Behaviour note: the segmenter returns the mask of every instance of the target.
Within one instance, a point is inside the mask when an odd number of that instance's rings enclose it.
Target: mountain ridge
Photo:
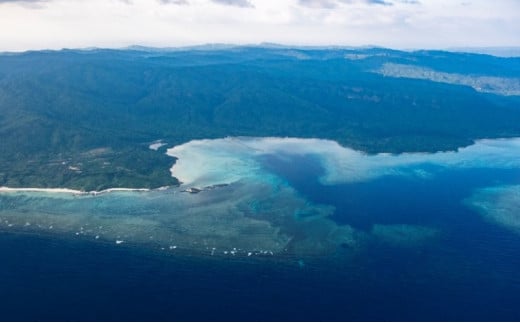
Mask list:
[[[440,73],[458,73],[467,77],[488,76],[518,79],[520,75],[520,58],[502,58],[485,55],[429,51],[406,52],[379,48],[338,49],[263,48],[246,46],[221,49],[161,51],[100,49],[90,50],[33,51],[14,55],[0,55],[0,186],[21,187],[67,187],[88,190],[101,190],[108,187],[159,187],[179,183],[168,174],[173,161],[161,151],[149,150],[148,145],[159,138],[171,146],[196,139],[236,136],[285,136],[330,139],[368,153],[452,150],[471,144],[476,139],[520,136],[520,97],[478,92],[468,86],[407,77],[390,77],[372,72],[387,63],[425,67]],[[88,152],[97,149],[104,152],[95,156]]]

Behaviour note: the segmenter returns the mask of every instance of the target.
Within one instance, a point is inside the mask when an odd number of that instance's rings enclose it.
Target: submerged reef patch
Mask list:
[[[195,194],[182,193],[180,188],[145,191],[116,191],[101,195],[76,194],[68,192],[37,192],[7,191],[0,194],[0,230],[56,234],[77,238],[83,238],[122,245],[145,245],[174,253],[182,252],[195,255],[230,256],[243,256],[310,255],[333,251],[341,243],[354,243],[349,227],[341,228],[327,218],[334,209],[328,206],[313,205],[301,198],[290,186],[241,181]],[[313,215],[304,221],[296,217],[297,212]],[[305,248],[298,246],[305,241]]]
[[[374,224],[368,233],[334,221],[335,206],[315,203],[294,189],[281,174],[276,173],[265,164],[268,156],[291,156],[295,171],[305,172],[306,168],[298,163],[302,156],[312,156],[323,170],[320,181],[324,185],[365,182],[386,176],[409,176],[428,181],[437,174],[430,169],[457,168],[494,168],[513,169],[520,168],[520,139],[483,140],[454,152],[391,154],[370,155],[344,147],[331,140],[287,138],[224,138],[212,140],[194,140],[166,151],[177,159],[170,172],[183,183],[178,187],[170,187],[153,190],[110,190],[86,193],[68,190],[16,189],[4,188],[0,190],[0,230],[54,234],[102,241],[119,245],[146,245],[166,252],[231,257],[275,256],[302,257],[332,253],[338,250],[357,250],[367,238],[402,246],[420,245],[434,237],[438,231],[432,228],[407,224],[391,225]],[[520,189],[516,186],[510,188],[481,190],[472,198],[470,204],[497,222],[520,231],[519,204]]]
[[[429,227],[405,224],[389,225],[377,224],[372,227],[371,233],[373,237],[383,242],[398,246],[416,246],[436,236],[438,232],[438,230]]]
[[[489,187],[476,190],[473,195],[464,201],[467,206],[475,210],[487,219],[505,227],[519,234],[520,234],[520,185],[507,185],[505,186],[501,186]]]

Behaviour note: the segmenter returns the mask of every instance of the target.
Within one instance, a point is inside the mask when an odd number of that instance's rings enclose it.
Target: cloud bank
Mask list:
[[[0,0],[0,50],[20,50],[50,48],[99,47],[120,47],[135,45],[165,47],[213,43],[225,43],[244,44],[267,42],[301,45],[339,45],[360,46],[369,44],[397,48],[430,48],[496,46],[520,46],[520,23],[520,2],[513,0],[494,2],[479,0],[464,2],[443,0],[207,0],[37,0]]]

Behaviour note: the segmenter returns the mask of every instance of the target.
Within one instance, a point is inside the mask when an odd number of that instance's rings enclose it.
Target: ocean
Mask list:
[[[351,180],[356,173],[347,172],[350,179],[326,181],[332,170],[318,153],[306,154],[289,149],[290,153],[271,152],[255,155],[254,176],[241,183],[191,194],[178,191],[112,193],[99,197],[57,197],[33,193],[0,193],[0,219],[15,226],[0,226],[0,319],[5,321],[34,320],[215,321],[258,320],[323,321],[516,321],[520,320],[520,233],[518,225],[520,170],[508,154],[503,162],[493,157],[492,162],[467,166],[467,161],[456,163],[429,157],[410,163],[392,163],[391,171],[374,166],[356,180]],[[202,226],[215,227],[214,222],[208,222],[194,205],[208,205],[217,215],[238,212],[251,220],[245,224],[232,217],[221,220],[238,229],[223,237],[212,238],[216,233]],[[282,239],[290,234],[292,240],[272,256],[250,248],[247,242],[261,234],[264,245],[275,248]],[[282,229],[275,233],[259,224],[266,220]],[[118,229],[90,232],[87,226],[99,228],[101,223]],[[171,219],[185,207],[193,211],[177,219]],[[227,245],[239,247],[236,255],[227,254]],[[48,229],[48,219],[52,216],[53,230]],[[224,150],[218,149],[219,161],[224,157]],[[147,236],[154,237],[154,242],[143,242]],[[167,237],[158,227],[169,229]],[[233,202],[221,206],[220,199]],[[167,248],[173,243],[178,244],[178,249]],[[141,232],[129,235],[137,226]],[[371,164],[364,158],[359,165]],[[239,156],[241,161],[248,161],[244,154]],[[148,222],[134,222],[144,217]],[[279,222],[274,216],[287,218]],[[222,173],[212,177],[222,179]],[[283,205],[287,208],[275,213]]]

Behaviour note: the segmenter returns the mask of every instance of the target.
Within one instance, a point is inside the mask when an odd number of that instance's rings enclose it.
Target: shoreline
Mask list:
[[[170,187],[169,186],[157,188],[158,189],[138,188],[109,188],[104,190],[98,191],[84,191],[65,188],[13,188],[4,186],[0,186],[0,193],[32,192],[55,193],[60,193],[78,195],[95,195],[93,196],[114,192],[128,192],[132,191],[145,192],[155,190],[164,190]]]

